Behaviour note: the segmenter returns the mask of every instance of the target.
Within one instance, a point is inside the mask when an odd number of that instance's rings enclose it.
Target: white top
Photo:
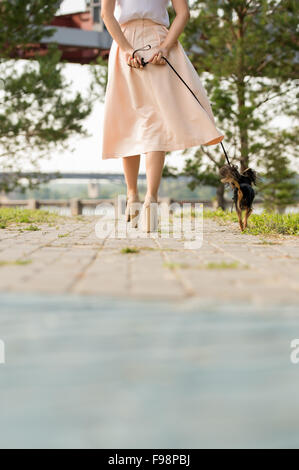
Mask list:
[[[142,18],[147,18],[164,25],[167,27],[170,25],[168,12],[167,7],[169,0],[116,0],[116,5],[114,15],[120,24],[124,23],[133,19]]]

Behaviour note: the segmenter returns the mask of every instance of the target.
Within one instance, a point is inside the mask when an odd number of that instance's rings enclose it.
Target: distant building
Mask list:
[[[56,42],[62,52],[62,60],[75,63],[87,64],[93,61],[100,56],[107,60],[111,45],[112,39],[101,17],[101,0],[90,0],[85,2],[85,8],[81,11],[66,14],[60,13],[59,6],[64,2],[60,1],[57,2],[57,14],[46,28],[51,28],[55,25],[56,31],[52,37],[42,39],[41,44],[32,44],[30,49],[23,50],[19,49],[14,56],[25,59],[33,58],[38,54],[47,54],[47,43]]]
[[[99,56],[106,58],[108,57],[112,39],[101,17],[101,0],[87,0],[85,10],[69,14],[61,14],[54,17],[51,25],[57,26],[57,31],[51,40],[57,42],[63,52],[63,59],[71,62],[84,63],[88,63],[94,60]]]
[[[101,0],[87,0],[86,2],[86,6],[87,8],[90,12],[92,16],[94,30],[99,31],[105,31],[107,30],[105,25],[101,17]]]

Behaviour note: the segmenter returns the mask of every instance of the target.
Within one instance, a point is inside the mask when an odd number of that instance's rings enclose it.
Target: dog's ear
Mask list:
[[[254,170],[250,168],[248,168],[242,172],[242,175],[246,177],[255,185],[256,185],[257,176],[257,172]]]

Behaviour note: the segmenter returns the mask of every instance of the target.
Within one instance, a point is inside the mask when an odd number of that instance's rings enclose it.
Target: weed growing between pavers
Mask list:
[[[179,269],[186,269],[194,267],[194,266],[189,265],[186,263],[179,263],[171,262],[167,262],[162,265],[167,268],[172,270]]]
[[[32,263],[32,260],[17,260],[13,261],[0,261],[0,267],[7,266],[24,266],[28,265]]]
[[[218,262],[220,263],[215,262],[211,262],[207,263],[204,267],[207,269],[230,269],[249,268],[249,266],[247,265],[242,265],[238,262],[237,261],[235,262]]]
[[[203,264],[197,264],[179,263],[172,262],[168,263],[164,263],[163,266],[167,268],[172,270],[177,269],[213,269],[217,270],[226,269],[248,269],[251,267],[248,265],[244,264],[240,264],[240,263],[236,261],[237,262],[218,262],[220,263],[215,262],[211,262]]]
[[[175,252],[179,251],[178,249],[168,248],[151,247],[145,246],[141,246],[137,247],[126,247],[121,250],[121,253],[124,254],[132,254],[139,253],[143,251],[148,251],[167,252]]]
[[[256,244],[259,245],[282,245],[282,243],[280,242],[276,242],[275,240],[275,242],[267,240],[260,239],[262,240],[258,243]]]
[[[136,247],[126,247],[121,250],[122,255],[123,254],[136,254],[140,253],[140,249]]]
[[[24,228],[25,231],[39,231],[41,230],[38,226],[34,225],[30,225],[30,226]]]

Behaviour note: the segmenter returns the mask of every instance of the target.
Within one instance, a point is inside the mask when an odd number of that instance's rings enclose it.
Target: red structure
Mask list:
[[[93,21],[92,16],[90,11],[85,11],[83,12],[79,12],[71,14],[67,14],[58,16],[55,16],[51,24],[56,26],[74,28],[78,28],[83,30],[92,31],[93,29]]]
[[[53,42],[58,44],[59,49],[62,51],[62,60],[73,63],[87,64],[92,62],[100,56],[104,59],[108,58],[110,48],[112,39],[100,17],[94,22],[95,17],[93,8],[88,10],[69,14],[55,16],[51,22],[46,28],[56,27],[54,35],[49,38],[44,38],[40,44],[30,44],[25,50],[20,48],[18,51],[14,53],[14,57],[25,59],[31,59],[39,55],[43,55],[47,54],[48,44]]]
[[[65,60],[69,62],[85,64],[93,61],[100,56],[106,59],[108,58],[110,47],[88,47],[85,45],[80,45],[80,40],[78,36],[78,45],[70,45],[64,44],[59,41],[58,40],[59,48],[62,52],[62,60]],[[94,25],[93,16],[91,11],[83,11],[70,14],[62,15],[54,17],[50,25],[60,28],[71,28],[83,31],[87,31],[91,32],[91,35],[104,35],[108,36],[108,33],[104,27],[102,32],[95,31]]]

